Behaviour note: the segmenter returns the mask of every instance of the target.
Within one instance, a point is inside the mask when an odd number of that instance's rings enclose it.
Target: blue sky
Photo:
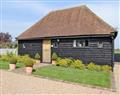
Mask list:
[[[120,1],[118,0],[82,0],[1,0],[0,5],[0,14],[1,18],[0,29],[1,32],[9,32],[12,36],[14,38],[18,36],[19,34],[23,32],[46,15],[51,11],[54,10],[67,8],[77,6],[83,5],[87,5],[88,7],[105,21],[111,25],[119,31],[120,31],[120,23],[119,25],[120,19]],[[115,41],[115,48],[120,48],[120,32],[119,32],[117,37]]]

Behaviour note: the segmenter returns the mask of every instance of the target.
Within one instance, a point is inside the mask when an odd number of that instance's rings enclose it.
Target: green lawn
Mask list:
[[[9,63],[7,62],[0,61],[0,69],[9,69]],[[16,66],[16,68],[24,67],[24,64],[20,63],[17,63]]]
[[[37,71],[33,72],[34,75],[45,76],[43,77],[48,77],[61,80],[73,82],[78,83],[93,85],[97,86],[106,87],[110,87],[111,85],[111,73],[104,72],[100,72],[87,70],[86,69],[84,70],[80,70],[72,68],[67,68],[56,66],[44,66],[46,67],[42,67],[35,70]]]

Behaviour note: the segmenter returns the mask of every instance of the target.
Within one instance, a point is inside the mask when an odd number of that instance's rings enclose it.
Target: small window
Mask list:
[[[24,43],[22,46],[24,48],[26,48]]]
[[[101,48],[103,47],[103,43],[102,42],[98,42],[98,47]]]
[[[58,43],[56,42],[54,42],[53,45],[54,48],[58,48]]]
[[[73,47],[76,47],[76,40],[73,40]]]
[[[81,41],[77,41],[77,47],[84,47],[85,45],[85,43],[82,39]]]

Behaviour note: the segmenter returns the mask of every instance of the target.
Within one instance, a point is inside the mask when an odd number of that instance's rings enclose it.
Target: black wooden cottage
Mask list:
[[[79,6],[81,7],[77,7],[61,10],[51,12],[41,20],[35,24],[30,28],[17,37],[18,41],[18,53],[21,55],[28,54],[33,57],[38,52],[41,56],[41,61],[47,63],[51,63],[51,53],[56,52],[59,56],[63,58],[67,57],[71,58],[80,59],[84,61],[84,63],[94,62],[101,65],[105,64],[113,66],[113,56],[114,44],[114,40],[117,35],[117,31],[92,12],[88,7],[84,6]]]

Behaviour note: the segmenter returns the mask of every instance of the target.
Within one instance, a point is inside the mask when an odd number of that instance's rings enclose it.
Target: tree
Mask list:
[[[12,41],[12,37],[8,32],[6,33],[0,32],[0,43],[12,42],[10,41]]]
[[[8,33],[6,33],[0,32],[0,48],[12,48],[13,47],[12,40],[12,36]]]

